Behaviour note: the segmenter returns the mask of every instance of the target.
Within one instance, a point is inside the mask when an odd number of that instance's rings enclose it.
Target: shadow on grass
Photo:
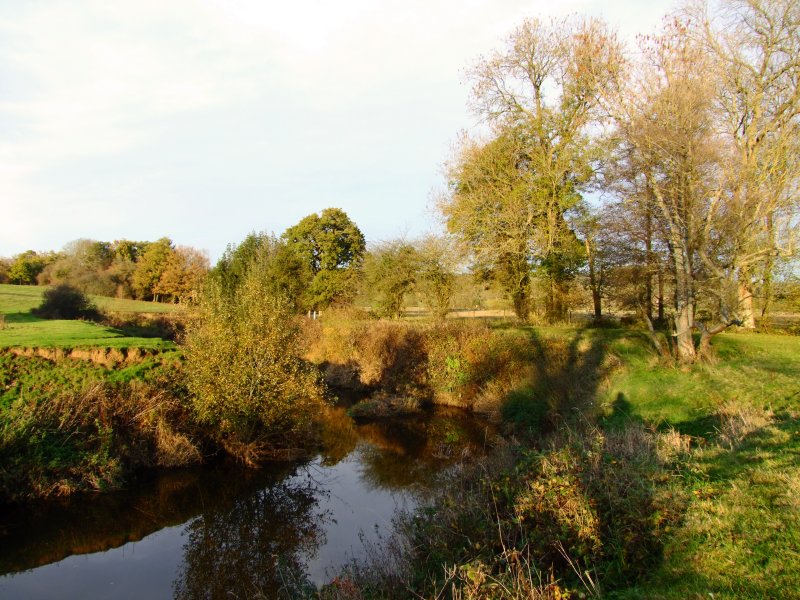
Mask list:
[[[9,313],[5,315],[5,322],[8,324],[17,324],[34,323],[43,322],[47,320],[36,316],[29,312],[22,313],[21,311],[16,313]]]
[[[532,502],[542,513],[531,514],[526,538],[543,565],[554,565],[557,571],[569,578],[572,568],[554,548],[561,543],[571,558],[597,575],[605,590],[621,590],[643,579],[664,560],[661,534],[662,512],[678,512],[671,508],[666,511],[658,499],[655,481],[661,471],[654,434],[644,427],[644,422],[624,393],[619,393],[611,405],[611,414],[603,416],[598,405],[600,386],[619,364],[619,359],[609,351],[613,343],[633,333],[625,330],[584,327],[574,330],[573,336],[544,336],[534,329],[529,329],[533,358],[533,375],[528,388],[511,396],[504,410],[505,417],[528,426],[534,447],[540,447],[534,469],[524,476],[533,482],[521,491],[522,496],[534,494]],[[569,506],[588,506],[596,521],[594,532],[589,535],[578,523],[592,522],[569,513]],[[538,433],[533,426],[537,410],[541,418]],[[588,547],[586,539],[595,540],[596,545]],[[539,489],[543,490],[541,498],[535,495]]]
[[[596,329],[585,326],[574,331],[574,335],[568,340],[564,336],[544,337],[535,328],[525,328],[531,343],[531,360],[533,375],[527,385],[511,394],[503,410],[504,417],[512,422],[526,426],[533,430],[553,431],[560,422],[574,423],[596,415],[598,390],[602,382],[615,368],[616,362],[609,354],[609,346],[615,340],[625,335],[624,331],[618,330]]]

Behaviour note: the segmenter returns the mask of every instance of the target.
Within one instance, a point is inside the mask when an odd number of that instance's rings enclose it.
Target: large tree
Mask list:
[[[727,0],[712,11],[702,5],[693,11],[693,32],[714,61],[716,114],[726,147],[726,160],[723,166],[726,230],[729,235],[731,268],[723,271],[717,268],[714,262],[702,257],[719,278],[735,276],[738,286],[738,307],[744,326],[753,328],[755,324],[752,298],[761,283],[765,304],[769,302],[772,277],[776,258],[790,256],[794,253],[796,220],[798,204],[797,190],[800,172],[800,5],[794,0]]]
[[[793,253],[793,228],[796,224],[798,175],[796,165],[800,103],[798,88],[798,10],[796,4],[779,0],[760,2],[748,1],[724,2],[722,12],[714,13],[726,26],[720,27],[715,20],[704,21],[706,13],[694,9],[693,16],[670,21],[661,35],[644,40],[641,61],[631,73],[617,104],[620,144],[617,172],[626,183],[621,187],[623,199],[640,224],[645,217],[663,255],[660,264],[667,266],[673,299],[671,311],[678,358],[688,362],[708,351],[711,337],[732,325],[753,325],[752,288],[756,275],[771,271],[774,257]],[[694,343],[693,331],[701,332],[699,348]],[[648,260],[655,247],[648,247]]]
[[[506,289],[520,318],[527,319],[530,306],[530,280],[535,267],[548,283],[547,315],[554,320],[562,317],[567,309],[563,301],[564,286],[575,273],[580,253],[578,241],[568,225],[567,214],[581,199],[580,192],[593,176],[593,161],[598,157],[591,138],[600,120],[600,94],[616,77],[622,61],[621,47],[600,21],[568,19],[547,23],[529,19],[511,34],[505,48],[479,63],[472,71],[474,108],[493,128],[492,140],[484,144],[467,142],[451,167],[449,193],[441,205],[450,230],[463,238],[481,264],[495,273]],[[485,228],[507,226],[504,235],[496,235]]]
[[[304,218],[296,225],[286,230],[281,238],[286,244],[289,250],[294,253],[307,265],[310,276],[304,296],[304,303],[307,309],[323,308],[338,302],[349,301],[355,295],[366,246],[365,239],[361,231],[342,209],[328,208],[317,214],[312,214]]]

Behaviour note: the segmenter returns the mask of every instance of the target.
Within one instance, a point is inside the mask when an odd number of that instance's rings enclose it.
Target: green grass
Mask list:
[[[718,358],[713,364],[695,364],[690,367],[664,366],[640,341],[629,334],[611,342],[609,349],[620,357],[626,367],[611,380],[605,395],[599,399],[611,420],[638,419],[650,424],[673,427],[686,434],[702,437],[711,433],[712,416],[723,402],[738,400],[760,408],[770,407],[774,410],[800,407],[800,337],[783,335],[731,333],[717,336],[713,343]]]
[[[173,343],[157,338],[129,337],[119,330],[84,321],[70,320],[49,320],[41,319],[31,314],[31,310],[37,307],[41,304],[44,287],[5,285],[0,285],[0,313],[4,318],[4,327],[0,328],[0,348],[17,347],[46,347],[71,348],[89,346],[95,347],[124,348],[134,347],[154,349],[175,348]],[[104,312],[136,313],[169,313],[182,309],[172,305],[121,299],[92,296],[92,301]]]
[[[693,450],[670,484],[688,499],[683,518],[675,529],[663,534],[664,558],[647,581],[617,595],[627,598],[684,598],[695,597],[734,598],[800,598],[800,366],[800,336],[730,333],[715,337],[716,361],[682,368],[660,364],[656,357],[629,352],[625,339],[612,342],[609,347],[622,358],[623,366],[599,398],[605,417],[605,427],[616,428],[635,420],[663,430],[672,428],[693,437]],[[741,428],[740,439],[732,440],[724,436],[732,425]]]
[[[175,343],[156,338],[128,337],[118,330],[83,321],[59,320],[48,320],[29,318],[17,321],[7,319],[5,329],[0,330],[0,348],[23,347],[72,348],[90,346],[112,348],[139,348],[158,349],[175,348]]]
[[[26,313],[39,306],[42,301],[42,295],[47,286],[25,286],[5,284],[0,284],[0,314]],[[142,313],[161,314],[178,312],[184,309],[178,305],[91,295],[90,299],[99,309],[106,312],[127,313]]]

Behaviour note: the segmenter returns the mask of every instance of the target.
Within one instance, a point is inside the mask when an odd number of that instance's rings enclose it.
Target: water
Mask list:
[[[439,474],[466,455],[482,452],[489,433],[485,425],[460,413],[440,412],[356,425],[341,413],[328,435],[327,451],[308,462],[271,465],[261,470],[248,470],[226,462],[198,469],[163,472],[135,484],[129,492],[78,497],[5,510],[0,514],[0,599],[70,598],[120,598],[273,597],[282,589],[303,589],[328,582],[352,558],[363,558],[368,546],[391,533],[393,519],[399,510],[411,510]]]

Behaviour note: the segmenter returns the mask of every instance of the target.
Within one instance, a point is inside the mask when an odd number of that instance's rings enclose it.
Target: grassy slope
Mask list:
[[[40,304],[44,288],[35,286],[0,285],[0,314],[5,315],[5,328],[0,329],[0,348],[19,346],[24,347],[70,347],[91,346],[109,347],[172,348],[174,344],[155,338],[126,337],[121,331],[82,321],[54,320],[39,319],[29,312]],[[92,300],[100,309],[108,312],[143,313],[165,313],[179,310],[175,306],[155,303],[93,296]]]
[[[800,597],[800,392],[800,337],[757,334],[729,334],[716,337],[717,363],[686,368],[665,367],[627,335],[612,341],[609,348],[623,359],[623,366],[598,398],[606,415],[605,427],[614,427],[635,419],[663,429],[671,427],[694,437],[694,447],[686,465],[671,484],[689,500],[684,517],[676,530],[663,533],[664,555],[661,565],[643,586],[621,592],[621,597],[679,598],[700,597],[731,598]],[[731,424],[741,427],[743,435],[737,443],[719,438]]]

